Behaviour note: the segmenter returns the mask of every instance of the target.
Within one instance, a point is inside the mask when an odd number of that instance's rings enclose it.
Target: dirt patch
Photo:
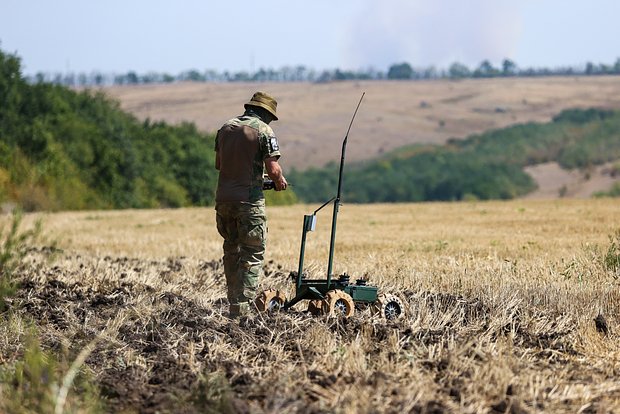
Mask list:
[[[75,354],[117,320],[117,328],[104,336],[86,362],[112,412],[214,412],[265,412],[280,411],[314,413],[338,411],[343,408],[388,412],[443,413],[461,409],[473,391],[467,378],[474,378],[480,367],[493,362],[496,343],[512,336],[515,358],[524,355],[550,370],[559,362],[567,365],[578,352],[571,345],[571,332],[557,329],[542,333],[529,330],[523,313],[515,312],[513,319],[504,325],[493,322],[503,309],[491,307],[479,299],[444,293],[407,291],[401,295],[407,309],[412,310],[405,318],[392,322],[376,319],[367,308],[348,319],[314,317],[302,311],[256,314],[236,320],[226,318],[227,302],[220,298],[197,301],[179,292],[121,277],[88,283],[80,280],[80,267],[73,256],[70,266],[48,265],[37,261],[22,275],[22,283],[13,307],[34,320],[40,331],[44,347],[57,350],[66,345]],[[151,261],[128,258],[106,257],[98,263],[98,274],[108,274],[111,268],[119,275],[140,271],[155,271],[173,281],[189,269],[182,257]],[[491,412],[527,412],[528,398],[515,389],[508,395],[494,393],[485,407]],[[202,262],[194,265],[206,281],[221,280],[221,262]],[[287,272],[270,262],[265,270],[280,277]],[[412,404],[411,396],[420,386],[427,390]]]
[[[524,198],[531,199],[552,199],[565,197],[568,198],[590,198],[594,193],[602,191],[609,191],[615,182],[620,181],[620,177],[616,175],[613,166],[617,163],[609,163],[584,170],[564,170],[557,162],[550,162],[526,167],[525,172],[529,174],[536,182],[538,189],[526,195]]]

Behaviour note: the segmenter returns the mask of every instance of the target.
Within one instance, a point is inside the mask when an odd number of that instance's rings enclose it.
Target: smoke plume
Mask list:
[[[456,61],[472,66],[486,59],[494,63],[514,55],[520,33],[521,19],[513,0],[389,0],[383,1],[367,0],[361,15],[352,20],[345,53],[347,66],[385,68],[394,63],[407,62],[416,67],[436,66],[445,67]]]

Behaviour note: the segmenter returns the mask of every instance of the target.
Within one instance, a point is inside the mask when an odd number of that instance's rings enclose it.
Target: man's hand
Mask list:
[[[282,170],[275,156],[270,158],[266,158],[264,162],[267,174],[275,183],[275,190],[278,191],[286,190],[288,184],[285,178],[282,173]]]
[[[288,184],[284,176],[281,176],[281,179],[277,181],[275,179],[274,182],[276,186],[275,190],[278,191],[286,190]]]

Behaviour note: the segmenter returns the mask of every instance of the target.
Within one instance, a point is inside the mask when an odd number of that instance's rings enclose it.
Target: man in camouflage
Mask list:
[[[217,133],[215,145],[216,157],[216,169],[220,170],[216,196],[216,217],[218,233],[224,238],[223,249],[224,253],[223,258],[231,317],[237,317],[247,312],[255,296],[259,278],[261,276],[267,236],[265,204],[263,192],[263,179],[265,171],[274,182],[276,191],[286,190],[287,182],[278,161],[280,154],[278,143],[273,130],[268,124],[278,119],[276,113],[277,101],[265,92],[256,92],[246,104],[244,114],[226,122]]]

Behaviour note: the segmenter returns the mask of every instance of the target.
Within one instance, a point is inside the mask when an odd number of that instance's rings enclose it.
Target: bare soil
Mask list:
[[[123,318],[116,334],[102,339],[85,363],[103,394],[108,412],[173,413],[224,412],[247,413],[278,412],[324,413],[355,410],[350,391],[360,399],[360,406],[390,413],[441,413],[461,410],[496,413],[524,413],[558,409],[558,401],[534,398],[522,383],[507,383],[487,401],[472,401],[472,395],[481,398],[474,380],[481,369],[496,357],[498,344],[509,342],[511,355],[525,360],[516,363],[519,369],[563,373],[570,366],[573,386],[600,378],[611,382],[616,375],[603,367],[587,365],[586,356],[576,345],[576,322],[548,309],[529,309],[513,304],[486,304],[479,298],[439,292],[405,290],[397,293],[403,298],[408,316],[394,323],[374,318],[365,309],[349,319],[314,317],[302,311],[250,315],[234,321],[226,318],[226,299],[195,301],[179,293],[124,279],[127,273],[138,274],[145,268],[158,273],[163,280],[183,279],[189,271],[197,273],[197,280],[215,280],[220,289],[223,283],[221,262],[200,262],[196,268],[183,257],[157,261],[108,256],[96,259],[77,255],[63,258],[71,267],[47,266],[44,259],[34,251],[30,270],[23,273],[22,287],[12,305],[21,307],[21,314],[34,320],[42,331],[43,347],[59,351],[68,344],[77,351],[106,329],[114,319]],[[91,274],[118,274],[118,278],[87,283],[79,280]],[[287,276],[272,262],[265,269],[267,275],[280,279]],[[352,351],[352,355],[331,365],[329,354]],[[436,326],[417,324],[422,314],[431,314]],[[415,378],[424,376],[424,394],[413,396],[419,385]],[[590,401],[591,413],[608,405]],[[604,401],[619,400],[620,392],[617,388]],[[542,329],[531,320],[544,321]]]
[[[18,273],[22,286],[10,304],[13,316],[0,323],[0,361],[9,368],[23,359],[30,325],[45,349],[57,351],[69,364],[96,337],[100,338],[82,369],[101,391],[108,412],[181,413],[347,413],[368,412],[559,413],[620,411],[619,272],[606,265],[612,234],[620,228],[618,203],[610,199],[582,200],[520,200],[487,202],[350,205],[341,206],[334,272],[366,277],[383,292],[400,295],[407,314],[395,323],[376,318],[366,309],[360,309],[350,320],[309,316],[303,303],[290,312],[253,315],[234,321],[227,318],[226,288],[220,259],[222,241],[215,227],[215,211],[211,208],[77,212],[26,215],[25,226],[42,217],[46,240],[57,240],[56,248],[32,248]],[[290,271],[297,266],[300,218],[318,206],[269,207],[269,240],[263,287],[282,289],[291,298]],[[330,225],[327,212],[309,238],[306,255],[307,269],[314,278],[324,276]],[[2,383],[3,398],[10,399],[14,385]],[[69,398],[80,395],[76,386],[69,391]],[[9,217],[0,217],[0,224],[7,225]]]
[[[607,163],[603,165],[590,168],[586,170],[564,170],[557,162],[550,162],[524,168],[525,171],[532,176],[538,185],[538,189],[524,197],[534,199],[549,199],[565,197],[568,198],[590,198],[596,192],[609,190],[620,178],[615,171],[615,167],[616,163]]]

